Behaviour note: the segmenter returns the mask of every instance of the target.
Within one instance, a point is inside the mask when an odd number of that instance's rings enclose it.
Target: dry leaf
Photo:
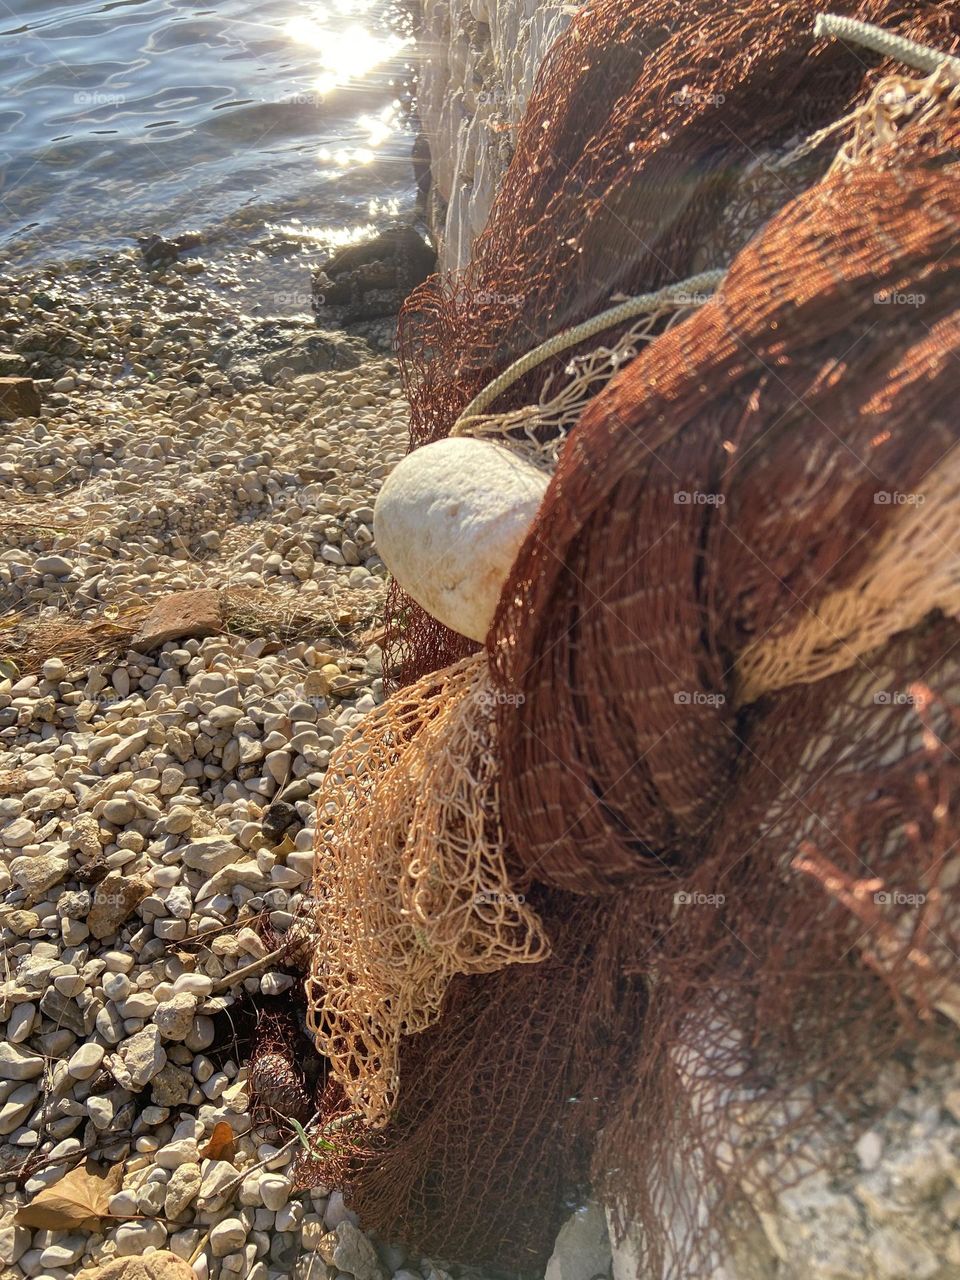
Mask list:
[[[289,835],[285,835],[282,842],[272,848],[271,852],[279,856],[285,855],[296,850],[296,845],[294,841]]]
[[[200,1155],[203,1160],[207,1158],[232,1162],[236,1153],[234,1132],[229,1123],[222,1121],[216,1123],[208,1143],[202,1148]]]
[[[108,1200],[121,1186],[123,1167],[121,1163],[106,1169],[89,1159],[53,1185],[41,1189],[29,1204],[22,1206],[15,1215],[16,1223],[36,1229],[59,1231],[81,1230],[96,1231],[100,1229],[100,1218],[109,1214]]]

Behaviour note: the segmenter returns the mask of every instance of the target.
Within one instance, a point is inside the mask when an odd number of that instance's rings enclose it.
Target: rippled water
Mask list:
[[[286,242],[341,242],[413,202],[410,159],[408,40],[402,8],[373,0],[260,0],[220,0],[205,6],[183,0],[70,0],[0,0],[0,243],[8,266],[49,258],[77,257],[121,247],[139,234],[203,230],[209,243],[267,232]]]

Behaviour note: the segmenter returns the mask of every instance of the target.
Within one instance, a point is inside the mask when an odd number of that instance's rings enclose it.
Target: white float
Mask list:
[[[481,643],[486,637],[504,584],[549,483],[549,476],[497,442],[455,436],[421,447],[401,461],[387,479],[375,503],[374,534],[378,553],[402,588],[431,615],[455,631]]]

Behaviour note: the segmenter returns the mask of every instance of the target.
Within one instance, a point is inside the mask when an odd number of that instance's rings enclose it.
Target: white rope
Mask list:
[[[460,414],[452,434],[468,419],[480,415],[501,393],[531,370],[558,353],[638,315],[659,310],[674,303],[681,305],[700,294],[712,293],[724,277],[725,271],[713,270],[665,287],[657,292],[633,297],[545,341],[510,365],[507,369],[483,388]]]
[[[960,83],[960,58],[887,31],[875,25],[850,18],[832,14],[820,14],[816,20],[814,30],[815,36],[830,36],[856,44],[882,55],[896,59],[911,67],[930,73],[943,69],[956,81]]]

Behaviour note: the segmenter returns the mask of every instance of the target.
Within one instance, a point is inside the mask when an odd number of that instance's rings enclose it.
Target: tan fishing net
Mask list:
[[[499,811],[499,764],[495,746],[495,698],[484,657],[476,655],[407,688],[366,717],[332,756],[319,797],[315,883],[317,944],[307,985],[310,1029],[356,1112],[375,1128],[387,1122],[399,1088],[397,1054],[401,1037],[422,1031],[438,1019],[445,991],[455,974],[492,973],[510,964],[539,962],[549,950],[539,921],[508,875]]]
[[[638,1235],[643,1274],[695,1280],[713,1274],[745,1194],[772,1193],[831,1157],[805,1141],[828,1117],[869,1128],[883,1064],[919,1048],[956,1054],[960,917],[955,859],[960,731],[960,454],[960,161],[960,125],[950,88],[881,119],[875,90],[904,67],[814,36],[811,4],[601,0],[578,15],[538,79],[504,189],[464,279],[427,281],[408,301],[401,344],[417,444],[443,436],[490,378],[563,326],[707,266],[730,268],[716,294],[660,327],[572,423],[564,402],[599,342],[548,358],[484,408],[489,428],[558,460],[544,504],[514,566],[483,656],[395,595],[388,655],[398,693],[343,746],[322,792],[316,886],[321,936],[309,986],[319,1043],[333,1064],[320,1115],[344,1134],[320,1168],[345,1187],[366,1226],[447,1257],[540,1273],[561,1219],[590,1191]],[[862,0],[837,7],[949,51],[960,47],[960,18],[953,4]],[[801,147],[797,182],[756,173],[757,155],[787,158]],[[729,254],[716,224],[740,208]],[[804,140],[846,114],[852,119],[802,151]],[[601,341],[615,353],[628,324]],[[701,263],[703,245],[728,257]]]

